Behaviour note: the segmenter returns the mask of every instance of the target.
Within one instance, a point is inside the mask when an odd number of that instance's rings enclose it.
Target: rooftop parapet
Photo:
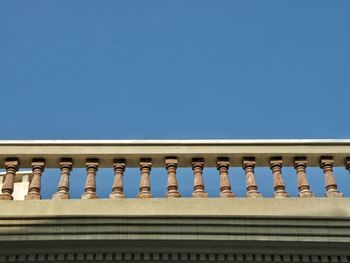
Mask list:
[[[168,140],[136,141],[125,140],[121,141],[0,141],[0,162],[5,170],[0,198],[0,262],[218,262],[350,262],[350,198],[344,198],[338,187],[333,168],[350,169],[350,140]],[[41,180],[46,168],[56,168],[61,178],[51,200],[41,200],[41,189],[47,186]],[[108,168],[115,176],[107,199],[98,198],[96,179],[100,168]],[[70,183],[71,171],[77,168],[86,168],[86,183],[78,186],[85,191],[80,199],[70,200]],[[131,167],[139,167],[139,193],[133,198],[124,198],[124,178],[130,176],[127,169]],[[168,179],[164,187],[167,191],[164,198],[154,198],[150,179],[155,167],[164,169],[163,176]],[[192,169],[192,198],[183,198],[177,177],[183,167]],[[231,186],[230,167],[241,167],[245,181],[241,186],[245,193],[245,198],[237,198]],[[255,167],[264,167],[264,176],[273,178],[273,198],[263,198],[255,174],[262,172]],[[212,167],[219,179],[216,198],[209,198],[203,176],[208,167]],[[31,168],[28,184],[24,201],[16,201],[17,178],[22,176],[22,169]],[[313,186],[308,180],[309,167],[318,167],[320,185],[324,185],[324,198],[315,198]],[[283,172],[285,167],[289,167],[289,176],[295,176],[299,197],[293,197],[285,186]]]
[[[69,174],[73,168],[86,168],[86,181],[82,199],[96,199],[96,177],[99,168],[110,168],[114,170],[115,178],[111,190],[110,198],[124,198],[123,181],[125,169],[129,167],[140,167],[140,189],[138,197],[143,198],[152,198],[150,179],[152,167],[164,167],[167,171],[168,180],[166,197],[181,197],[176,176],[177,167],[191,167],[193,171],[193,197],[208,198],[203,179],[203,170],[208,167],[216,167],[220,178],[218,189],[219,196],[223,198],[231,198],[235,196],[231,189],[229,174],[229,167],[242,167],[246,175],[246,197],[261,197],[255,178],[254,167],[270,167],[273,180],[274,198],[285,198],[289,196],[285,188],[282,172],[283,167],[287,166],[295,168],[298,184],[299,197],[314,197],[313,193],[307,179],[307,167],[319,167],[324,176],[325,186],[325,196],[330,197],[340,197],[344,196],[338,190],[336,181],[332,168],[341,166],[350,169],[350,140],[80,140],[44,140],[40,141],[0,141],[0,160],[4,165],[6,173],[0,199],[11,200],[14,187],[14,176],[20,167],[32,168],[32,175],[26,199],[40,199],[41,179],[45,168],[61,168],[61,177],[57,192],[52,197],[56,199],[69,199]]]

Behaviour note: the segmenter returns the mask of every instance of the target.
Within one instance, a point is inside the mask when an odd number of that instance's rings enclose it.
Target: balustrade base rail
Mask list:
[[[58,199],[11,201],[1,200],[0,218],[13,217],[49,217],[112,216],[124,217],[133,216],[145,217],[154,216],[174,216],[178,217],[195,216],[221,217],[232,216],[243,216],[266,217],[270,216],[285,217],[319,218],[324,217],[335,218],[345,218],[350,220],[350,198],[320,198],[287,198],[283,199],[273,198],[163,198],[141,199],[137,198],[117,199],[94,199],[88,200],[74,199],[64,200]]]
[[[0,214],[0,240],[4,241],[15,240],[59,240],[112,239],[150,240],[154,239],[171,240],[212,240],[293,241],[346,242],[350,242],[350,199],[346,198],[317,198],[304,200],[296,199],[228,199],[214,198],[206,200],[202,199],[182,198],[184,199],[158,199],[146,200],[140,199],[114,200],[67,200],[3,201]]]

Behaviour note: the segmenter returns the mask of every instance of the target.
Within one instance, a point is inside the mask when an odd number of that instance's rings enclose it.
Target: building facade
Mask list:
[[[350,262],[350,199],[339,192],[333,167],[350,168],[350,140],[162,140],[156,141],[0,141],[0,160],[4,165],[0,217],[0,262],[200,262]],[[168,177],[166,195],[162,198],[152,198],[150,179],[152,167],[165,167]],[[42,178],[46,168],[60,168],[60,180],[52,199],[41,200]],[[125,198],[123,180],[124,172],[127,167],[140,167],[140,183],[137,198]],[[114,170],[114,179],[108,199],[100,199],[96,194],[96,176],[100,167]],[[83,194],[80,199],[70,199],[69,179],[72,168],[86,168],[86,180]],[[255,178],[255,167],[269,167],[273,181],[273,198],[262,197]],[[191,167],[193,172],[193,192],[190,198],[180,197],[176,172],[178,167]],[[232,190],[229,177],[229,167],[240,167],[245,171],[246,181],[246,196],[238,198]],[[208,198],[203,179],[203,170],[207,167],[216,167],[220,181],[217,198]],[[307,167],[319,167],[325,187],[324,196],[316,198],[308,181]],[[294,167],[297,180],[298,196],[293,197],[287,193],[283,179],[282,167]],[[21,187],[27,190],[21,199],[16,193]],[[20,169],[31,168],[31,173],[21,174]]]

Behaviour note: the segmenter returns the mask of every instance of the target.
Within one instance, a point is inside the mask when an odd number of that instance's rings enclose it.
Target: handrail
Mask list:
[[[128,167],[139,167],[139,158],[152,158],[152,167],[164,167],[164,157],[169,156],[178,156],[178,167],[190,167],[192,156],[204,158],[206,167],[216,167],[216,159],[219,157],[229,157],[231,160],[231,166],[240,167],[242,157],[255,157],[256,161],[256,166],[266,166],[270,158],[276,156],[281,156],[283,160],[284,166],[293,166],[293,157],[298,156],[307,155],[308,159],[308,166],[319,167],[319,156],[333,156],[334,166],[343,166],[344,162],[344,158],[350,156],[350,140],[346,139],[340,140],[334,140],[329,139],[325,140],[80,140],[17,140],[0,141],[0,163],[9,157],[14,157],[21,158],[21,167],[30,167],[32,158],[46,158],[45,168],[56,168],[60,158],[65,157],[73,158],[74,162],[74,167],[79,168],[85,167],[85,162],[87,158],[99,158],[99,167],[109,168],[113,159],[118,158],[128,158]]]

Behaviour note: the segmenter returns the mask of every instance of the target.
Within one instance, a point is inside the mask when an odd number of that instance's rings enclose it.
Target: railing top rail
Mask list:
[[[320,156],[331,156],[334,161],[334,166],[344,166],[344,159],[350,156],[350,139],[263,139],[229,140],[213,140],[0,140],[0,163],[4,162],[6,158],[14,157],[20,159],[21,167],[30,167],[33,158],[44,158],[46,168],[57,168],[61,158],[72,158],[74,167],[85,167],[86,159],[91,158],[99,158],[99,167],[112,167],[113,160],[117,158],[127,159],[127,167],[139,167],[141,158],[152,158],[152,167],[164,167],[165,157],[178,157],[178,167],[191,167],[192,158],[204,158],[206,167],[216,167],[217,158],[224,157],[230,158],[230,166],[241,166],[243,157],[255,157],[257,166],[268,166],[270,158],[282,157],[284,166],[293,166],[294,157],[307,157],[308,166],[319,166]]]
[[[159,139],[155,140],[0,140],[0,145],[54,145],[52,146],[61,145],[95,145],[99,146],[108,145],[350,145],[350,139],[197,139],[166,139],[164,140]]]

